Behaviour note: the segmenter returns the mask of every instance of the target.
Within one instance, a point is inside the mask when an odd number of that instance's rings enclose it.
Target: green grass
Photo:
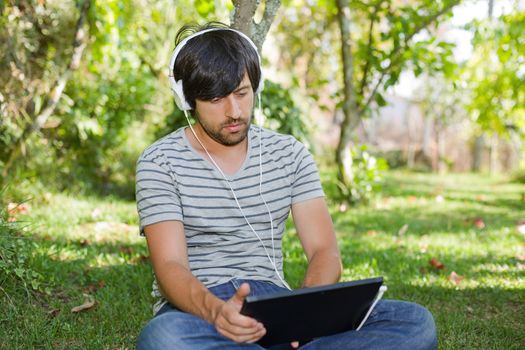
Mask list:
[[[382,197],[370,205],[350,209],[343,212],[335,204],[331,208],[344,262],[344,280],[383,275],[389,288],[385,297],[415,301],[429,308],[437,320],[440,349],[522,349],[525,342],[525,269],[520,257],[525,255],[525,236],[517,231],[517,221],[525,218],[525,203],[521,200],[525,185],[509,184],[506,179],[475,175],[437,175],[391,172],[388,176]],[[0,349],[133,349],[138,332],[151,316],[150,288],[152,280],[145,241],[137,235],[135,203],[114,199],[98,199],[51,193],[33,196],[29,213],[18,218],[29,223],[19,230],[23,235],[17,238],[30,242],[31,255],[27,262],[28,269],[39,272],[44,278],[44,287],[49,287],[49,293],[30,292],[15,278],[0,278],[3,283],[0,290]],[[289,224],[289,233],[285,240],[286,276],[295,286],[299,285],[306,264],[293,228]],[[88,299],[96,300],[95,308],[72,314],[71,309]],[[428,262],[434,257],[446,266],[441,270],[434,269]],[[458,284],[449,279],[452,271],[464,278]],[[474,225],[476,219],[484,222],[484,229]]]

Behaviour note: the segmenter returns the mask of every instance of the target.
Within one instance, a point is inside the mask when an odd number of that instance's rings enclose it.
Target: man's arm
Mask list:
[[[253,343],[260,339],[265,333],[263,325],[254,319],[240,314],[240,310],[244,299],[250,292],[248,284],[243,284],[232,298],[225,302],[215,296],[193,275],[189,269],[188,257],[183,224],[178,221],[165,221],[153,225],[149,225],[144,228],[153,267],[160,289],[165,298],[172,304],[183,311],[193,314],[213,324],[221,334],[237,342]]]
[[[292,205],[292,215],[297,232],[308,261],[308,266],[303,283],[303,287],[309,287],[334,283],[339,281],[342,269],[341,260],[339,251],[331,218],[324,198],[321,197],[297,203]]]

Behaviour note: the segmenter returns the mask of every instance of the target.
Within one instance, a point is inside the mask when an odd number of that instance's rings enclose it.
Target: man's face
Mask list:
[[[230,146],[237,145],[246,138],[252,118],[254,94],[248,74],[245,74],[243,79],[237,88],[229,95],[221,98],[217,98],[210,101],[196,100],[195,114],[201,127],[208,136],[217,142],[223,145]]]

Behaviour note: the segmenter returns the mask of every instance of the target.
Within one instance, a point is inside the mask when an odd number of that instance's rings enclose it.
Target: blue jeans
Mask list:
[[[417,304],[393,300],[381,300],[377,304],[363,327],[358,331],[349,331],[329,336],[317,338],[308,343],[301,345],[300,349],[308,350],[321,349],[405,349],[416,350],[437,349],[437,342],[435,324],[432,316],[428,310]],[[138,338],[138,350],[165,349],[175,349],[179,350],[194,349],[198,350],[219,349],[254,350],[264,349],[257,344],[238,344],[218,333],[213,325],[193,315],[186,313],[166,304],[144,328]],[[226,300],[230,298],[241,283],[248,282],[251,288],[251,295],[261,295],[282,290],[282,288],[268,282],[235,279],[227,283],[210,288],[211,292],[221,299]],[[271,348],[272,350],[283,349],[291,349],[290,344],[283,344]]]

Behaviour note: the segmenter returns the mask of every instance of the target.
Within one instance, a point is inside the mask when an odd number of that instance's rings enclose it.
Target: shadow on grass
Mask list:
[[[0,349],[93,349],[134,348],[136,337],[145,323],[152,317],[152,304],[153,300],[150,296],[153,274],[147,259],[145,245],[140,243],[126,244],[115,242],[106,243],[98,242],[87,244],[83,241],[57,239],[34,240],[34,253],[30,260],[30,268],[42,274],[52,288],[50,294],[40,293],[27,294],[19,284],[3,286],[9,293],[1,296],[0,341]],[[78,313],[72,313],[71,309],[84,303],[89,300],[95,300],[95,307]]]
[[[481,211],[465,208],[451,208],[437,206],[433,209],[413,207],[382,209],[357,209],[350,213],[336,213],[332,215],[337,231],[345,233],[357,233],[372,230],[380,231],[389,234],[397,234],[403,225],[408,224],[408,233],[420,236],[435,233],[443,233],[454,234],[471,231],[481,236],[486,232],[508,228],[513,229],[516,225],[520,213],[502,208],[491,207],[486,210]],[[474,222],[475,218],[482,218],[485,227],[481,229],[476,227]]]

